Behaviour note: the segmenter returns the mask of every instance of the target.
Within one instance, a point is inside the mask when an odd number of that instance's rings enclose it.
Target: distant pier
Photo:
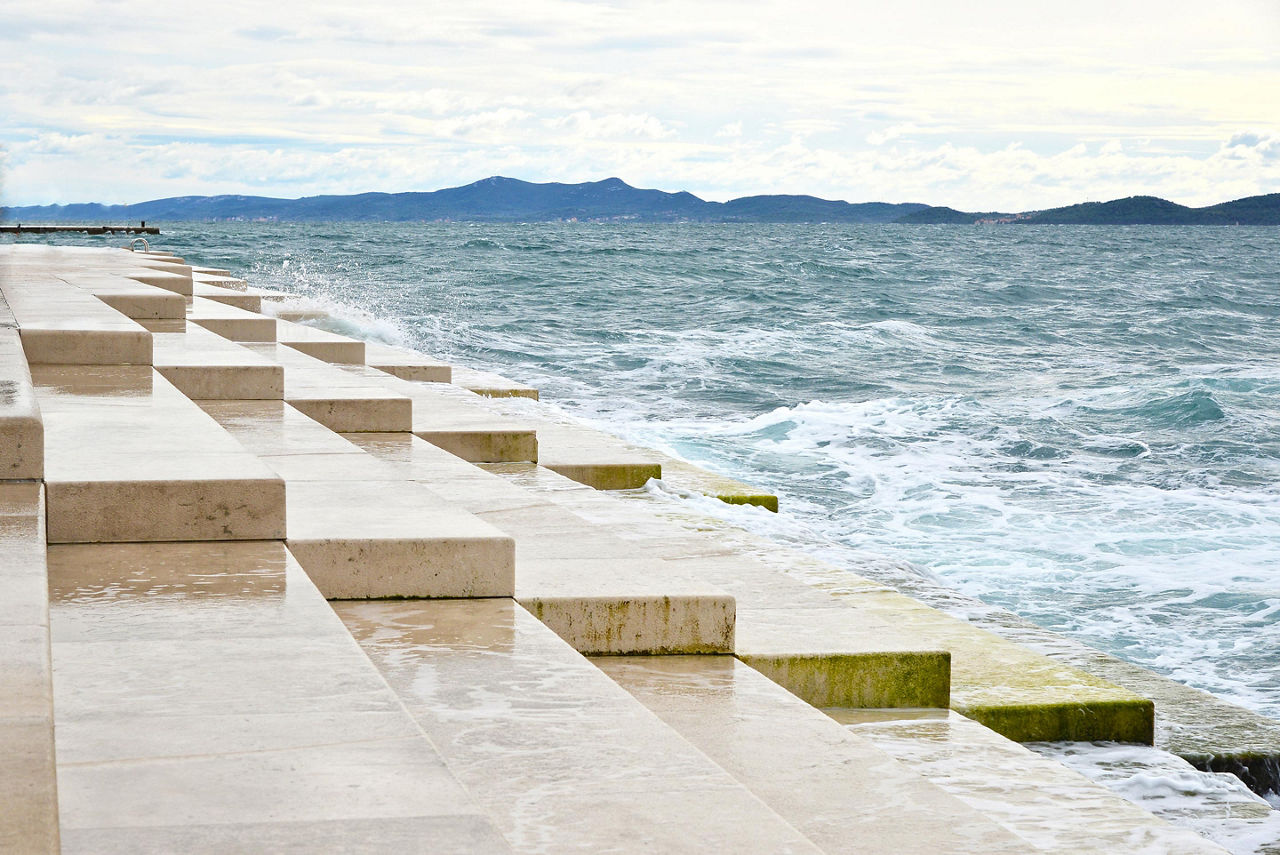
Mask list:
[[[107,225],[92,226],[88,225],[25,225],[20,223],[15,225],[0,225],[0,234],[25,234],[84,233],[90,235],[121,234],[160,235],[160,227],[152,226],[146,226],[144,220],[140,226],[128,225],[117,226]]]

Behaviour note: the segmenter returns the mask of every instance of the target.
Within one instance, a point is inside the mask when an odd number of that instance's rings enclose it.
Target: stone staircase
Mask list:
[[[537,402],[529,387],[260,314],[269,298],[221,269],[190,267],[169,254],[14,245],[0,248],[0,382],[0,544],[0,851],[773,852],[1222,852],[1212,842],[1162,821],[1008,738],[1152,740],[1152,701],[853,576],[853,593],[837,596],[802,581],[805,558],[717,522],[657,505],[641,491],[611,493],[651,478],[733,502],[777,506],[767,493],[572,423]]]

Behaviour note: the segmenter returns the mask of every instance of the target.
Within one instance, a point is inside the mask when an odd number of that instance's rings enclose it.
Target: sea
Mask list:
[[[167,224],[155,245],[203,265],[228,268],[255,285],[289,291],[330,312],[329,329],[412,348],[537,386],[545,402],[596,426],[778,493],[781,513],[722,505],[715,513],[855,572],[964,612],[973,602],[1006,609],[1044,627],[1272,717],[1280,718],[1280,229],[1261,227],[952,226],[576,223],[496,224],[459,223],[360,224]],[[669,501],[709,504],[671,492]]]

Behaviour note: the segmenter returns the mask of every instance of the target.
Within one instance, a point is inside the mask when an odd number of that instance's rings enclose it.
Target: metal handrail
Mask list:
[[[137,237],[131,240],[127,248],[131,251],[136,251],[135,246],[138,242],[142,243],[144,252],[150,252],[148,243],[145,238]]]

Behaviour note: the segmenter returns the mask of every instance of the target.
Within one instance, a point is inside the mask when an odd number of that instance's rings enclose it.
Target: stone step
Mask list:
[[[202,277],[229,278],[233,277],[231,271],[219,268],[212,268],[192,265],[191,270],[194,277],[198,275]]]
[[[129,318],[137,320],[172,319],[186,319],[186,299],[180,294],[120,276],[105,274],[68,274],[63,276],[63,280],[92,294],[112,308]]]
[[[917,775],[914,771],[741,662],[729,657],[670,656],[666,657],[598,657],[592,661],[623,688],[821,848],[828,855],[895,855],[916,852],[1026,853],[1034,848],[996,821]]]
[[[449,768],[280,542],[62,545],[50,550],[49,581],[63,852],[424,852],[461,853],[509,851],[501,835]]]
[[[269,312],[280,320],[297,323],[303,323],[315,321],[322,321],[330,318],[329,312],[318,308],[304,308],[296,307],[272,307]],[[283,302],[292,296],[283,294],[276,298],[264,298],[276,302]]]
[[[153,332],[153,356],[154,368],[185,395],[193,399],[282,399],[284,391],[284,369],[281,365],[202,327],[193,324],[183,332],[167,333]]]
[[[733,653],[734,601],[724,591],[672,571],[667,563],[624,541],[605,527],[595,526],[558,506],[486,472],[411,434],[347,434],[346,438],[404,476],[426,484],[449,501],[515,538],[515,599],[582,653]]]
[[[277,320],[277,340],[281,343],[313,357],[332,363],[347,363],[361,365],[365,362],[366,347],[364,342],[312,327],[286,320]]]
[[[247,311],[261,313],[262,296],[210,284],[197,280],[193,287],[193,295],[197,296]]]
[[[459,778],[518,851],[568,853],[694,853],[719,852],[819,853],[820,849],[636,701],[517,604],[505,599],[457,601],[337,603],[334,608]]]
[[[540,394],[536,388],[510,380],[497,374],[458,366],[454,370],[451,382],[476,394],[488,397],[519,397],[537,400]]]
[[[538,438],[531,428],[515,420],[495,415],[479,405],[480,397],[449,384],[407,381],[367,366],[344,366],[343,370],[411,399],[413,403],[413,433],[433,444],[465,460],[473,462],[533,461],[539,456]]]
[[[279,303],[288,300],[294,300],[299,299],[298,295],[292,293],[257,287],[245,287],[244,292],[258,297],[261,301],[269,303]],[[317,310],[318,316],[327,318],[328,314]]]
[[[0,563],[0,806],[0,852],[56,854],[59,850],[58,795],[55,761],[52,669],[49,648],[48,598],[42,486],[38,482],[0,481],[0,541],[5,545]]]
[[[731,504],[752,504],[774,511],[779,507],[777,497],[767,491],[709,471],[655,450],[638,446],[607,433],[590,427],[550,408],[522,400],[497,399],[485,402],[489,409],[508,417],[523,419],[533,426],[540,438],[540,463],[555,472],[598,489],[633,489],[642,487],[652,478],[660,478],[669,489],[679,492],[708,495]]]
[[[60,256],[50,248],[34,245],[12,245],[0,248],[0,289],[18,325],[25,354],[29,363],[101,364],[151,364],[151,339],[148,331],[87,292],[63,281],[49,271],[59,269]]]
[[[1225,850],[1189,830],[1174,827],[1053,760],[1038,755],[955,712],[927,711],[907,716],[899,711],[827,710],[829,714],[926,778],[1011,829],[1041,851],[1109,853],[1150,852],[1164,855],[1225,854]]]
[[[386,466],[288,404],[266,401],[203,401],[200,405],[240,442],[283,479],[288,489],[288,547],[327,598],[335,599],[382,597],[479,597],[512,596],[515,548],[511,538],[428,489]]]
[[[188,321],[234,341],[251,342],[276,342],[276,319],[265,316],[201,297],[194,296],[188,311]]]
[[[128,278],[143,284],[163,289],[187,297],[193,296],[193,282],[190,269],[179,265],[164,265],[159,267],[155,266],[124,270],[123,275]]]
[[[282,344],[248,345],[258,355],[282,366],[284,370],[284,399],[302,412],[334,431],[345,432],[380,431],[409,431],[413,423],[413,404],[410,398],[346,372],[333,365]]]
[[[243,291],[248,287],[247,281],[229,274],[225,275],[198,273],[193,269],[192,278],[194,283],[200,283],[219,287],[230,290]]]
[[[1011,738],[1023,740],[1102,739],[1150,743],[1152,736],[1152,702],[1144,697],[1028,649],[839,568],[791,550],[671,499],[644,493],[610,494],[578,488],[543,468],[508,466],[501,473],[521,486],[538,491],[592,523],[611,526],[622,538],[638,543],[733,595],[737,602],[737,653],[817,706],[838,706],[823,695],[833,688],[861,700],[849,706],[928,706],[938,704],[939,663],[924,657],[911,664],[910,651],[945,651],[950,659],[950,706],[973,714]],[[878,673],[877,650],[900,651],[904,656],[893,663],[898,674],[915,676],[913,683],[902,687]],[[786,653],[798,666],[768,666],[769,658]],[[934,699],[913,704],[910,697],[927,698],[932,690]],[[839,653],[860,655],[842,661]]]
[[[19,333],[14,327],[6,306],[0,303],[0,403],[0,479],[41,479],[43,475],[44,454],[43,423]]]
[[[414,351],[370,342],[365,343],[365,363],[369,366],[405,380],[427,382],[450,383],[452,378],[452,369],[450,365],[436,361]]]
[[[68,542],[273,539],[283,538],[285,529],[284,483],[150,366],[74,366],[36,365],[31,372],[44,423],[46,456],[45,472],[49,543]]]

